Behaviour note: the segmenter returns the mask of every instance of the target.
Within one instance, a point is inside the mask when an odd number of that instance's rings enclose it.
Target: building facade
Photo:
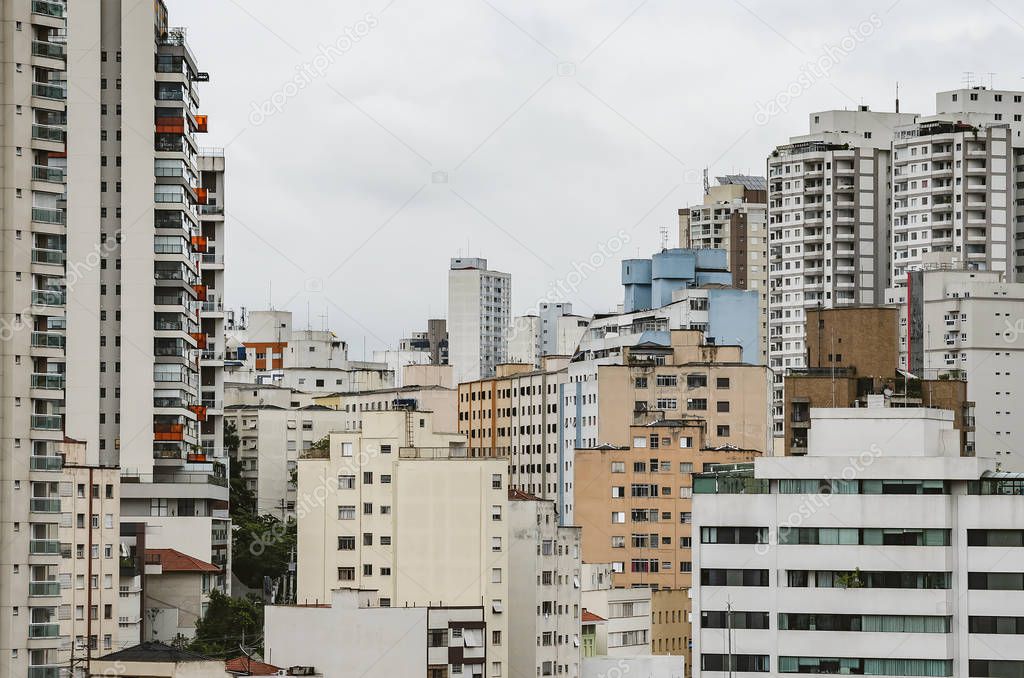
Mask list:
[[[486,258],[452,258],[448,278],[448,307],[449,363],[454,366],[456,383],[492,376],[497,365],[508,361],[508,335],[511,323],[511,275],[488,269]]]
[[[1024,669],[1018,612],[1024,577],[1022,479],[1016,474],[997,471],[994,459],[961,457],[952,413],[937,409],[870,408],[813,410],[808,453],[805,457],[764,457],[749,467],[699,474],[694,483],[694,570],[699,573],[693,599],[695,675],[723,676],[730,672],[835,673],[899,676],[1011,676]]]

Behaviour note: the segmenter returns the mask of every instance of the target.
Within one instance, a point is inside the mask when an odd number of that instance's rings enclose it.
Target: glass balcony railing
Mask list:
[[[47,42],[43,41],[32,41],[32,55],[58,59],[63,59],[65,55],[64,46],[58,43]]]
[[[54,167],[35,165],[32,168],[32,179],[34,180],[58,183],[63,183],[65,180],[65,173],[63,169],[58,167]]]
[[[30,457],[30,469],[34,471],[60,471],[63,467],[63,458],[59,456],[46,456],[39,455]]]
[[[59,636],[59,624],[51,623],[31,623],[29,626],[29,638],[54,638]]]
[[[60,513],[61,507],[61,501],[59,497],[47,497],[43,498],[37,497],[30,498],[30,511],[36,513]]]
[[[41,223],[60,224],[64,224],[66,219],[64,210],[48,208],[42,208],[32,207],[32,220]]]
[[[62,415],[31,415],[31,429],[44,430],[60,431],[63,427]]]
[[[65,261],[65,252],[60,250],[44,249],[32,249],[32,262],[42,264],[62,265]]]
[[[31,374],[31,379],[30,383],[32,388],[41,389],[59,390],[64,388],[65,384],[64,375],[60,374],[39,373]]]
[[[32,13],[61,18],[64,16],[64,8],[62,4],[55,2],[51,2],[44,0],[32,0]]]
[[[61,552],[61,544],[58,540],[38,539],[32,539],[30,542],[30,554],[35,555],[59,555]],[[58,509],[59,507],[59,499],[58,501]],[[59,589],[57,595],[59,595]]]
[[[49,306],[65,306],[66,298],[65,292],[60,290],[32,290],[32,303],[36,305]]]
[[[38,665],[28,667],[27,678],[62,678],[62,667],[53,665]]]
[[[34,124],[32,127],[32,138],[62,143],[66,140],[66,132],[64,128],[50,125]]]
[[[66,339],[64,335],[48,332],[33,332],[31,338],[31,346],[39,348],[55,348],[59,349],[65,347]]]
[[[35,597],[53,597],[60,596],[60,583],[56,581],[39,581],[37,582],[30,582],[29,587],[29,595]],[[59,554],[59,543],[57,552]]]
[[[58,100],[62,100],[66,99],[65,90],[60,86],[51,85],[42,83],[33,83],[32,88],[32,95],[38,97]]]

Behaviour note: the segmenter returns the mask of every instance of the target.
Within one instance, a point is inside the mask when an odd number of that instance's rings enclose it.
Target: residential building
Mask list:
[[[61,2],[6,4],[0,12],[6,31],[1,51],[6,66],[3,93],[5,139],[0,157],[4,180],[4,208],[2,214],[0,317],[4,331],[0,349],[4,365],[0,379],[0,434],[4,451],[0,459],[0,517],[4,538],[0,540],[0,561],[4,567],[0,595],[0,671],[6,675],[50,676],[68,657],[61,649],[56,599],[44,600],[31,593],[53,588],[53,584],[34,585],[37,576],[44,582],[57,575],[60,556],[58,532],[61,516],[59,486],[61,474],[57,448],[64,438],[65,386],[66,270],[67,235],[65,206],[67,154],[65,8]],[[95,441],[89,448],[92,463],[99,463]],[[33,552],[33,548],[55,548],[56,552]]]
[[[221,568],[174,549],[146,549],[144,562],[146,582],[145,595],[145,636],[155,641],[173,643],[182,639],[189,640],[195,637],[196,623],[205,616],[211,591],[219,588],[215,582],[225,580]]]
[[[586,563],[609,563],[613,587],[651,589],[651,634],[649,642],[652,652],[684,655],[689,663],[689,605],[688,590],[691,586],[691,524],[693,519],[691,474],[715,466],[750,461],[760,452],[728,446],[711,448],[704,444],[706,422],[699,420],[668,420],[630,428],[631,443],[620,447],[605,445],[593,449],[578,448],[575,453],[575,519],[583,532],[583,558]],[[588,604],[586,608],[602,616],[607,616]]]
[[[536,313],[518,316],[513,320],[508,342],[508,363],[524,363],[540,367],[542,358],[549,356],[572,356],[589,323],[590,318],[573,314],[571,304],[567,302],[542,302],[538,305]]]
[[[31,655],[49,654],[52,664],[71,665],[113,651],[119,635],[119,547],[120,487],[118,467],[91,463],[86,444],[66,438],[57,448],[59,456],[43,458],[49,460],[63,460],[63,464],[33,472],[33,476],[51,478],[47,483],[33,483],[32,511],[41,519],[49,518],[55,521],[44,528],[40,523],[33,524],[29,553],[40,557],[40,563],[30,563],[28,608]],[[56,653],[34,649],[52,640],[61,642]],[[32,661],[28,675],[48,673],[40,667],[41,662]],[[39,492],[39,485],[48,485],[52,493],[48,499]],[[16,605],[10,612],[18,615]]]
[[[201,255],[201,286],[199,292],[201,307],[200,331],[196,341],[200,350],[199,399],[195,411],[199,422],[201,454],[207,459],[223,459],[227,456],[223,446],[224,375],[226,354],[225,279],[225,157],[223,148],[202,148],[199,153],[198,164],[200,188],[205,192],[205,202],[198,205],[201,234],[195,238],[195,248]]]
[[[717,176],[718,185],[707,187],[702,204],[679,209],[679,247],[698,249],[724,249],[728,256],[728,268],[733,274],[733,284],[740,289],[757,290],[760,314],[761,363],[767,364],[768,235],[767,222],[767,182],[764,177],[743,175]]]
[[[448,338],[447,323],[445,319],[428,319],[426,331],[413,333],[399,342],[399,351],[420,352],[425,352],[429,354],[429,364],[438,365],[448,364]]]
[[[511,321],[511,278],[509,274],[487,269],[487,260],[480,258],[452,258],[448,279],[448,307],[449,363],[454,366],[456,383],[492,376],[497,365],[507,361],[507,336]]]
[[[612,585],[613,568],[611,564],[586,563],[582,565],[581,590],[581,600],[584,609],[602,621],[596,624],[595,656],[622,657],[650,654],[651,620],[651,601],[652,589],[646,587],[630,588],[617,588]]]
[[[507,341],[508,347],[507,362],[529,365],[535,367],[539,365],[541,353],[540,341],[541,333],[541,320],[538,315],[515,316],[512,321]]]
[[[317,406],[330,408],[343,414],[337,431],[357,431],[361,429],[365,412],[414,409],[431,413],[436,431],[454,433],[458,430],[457,421],[457,390],[436,384],[415,385],[411,384],[402,387],[358,392],[322,394],[314,397],[314,402]],[[423,367],[426,371],[438,366],[406,366],[406,375],[416,371],[415,367]],[[441,378],[447,380],[450,368],[443,365],[445,374]],[[425,379],[411,378],[406,381],[429,381]]]
[[[581,554],[579,528],[560,526],[555,501],[544,500],[519,490],[509,489],[508,563],[509,567],[508,642],[509,674],[513,676],[529,676],[580,675]],[[491,551],[502,548],[500,541],[491,545]]]
[[[494,675],[487,670],[488,653],[485,645],[489,631],[482,604],[458,606],[432,605],[393,607],[382,605],[377,590],[339,588],[332,592],[329,604],[307,605],[274,605],[266,607],[264,627],[265,659],[285,666],[312,665],[326,678],[371,675],[432,678],[456,675],[482,678]]]
[[[788,143],[775,148],[768,158],[768,215],[769,251],[768,346],[769,364],[776,374],[773,392],[774,433],[783,436],[783,375],[786,368],[805,368],[804,309],[855,304],[870,305],[880,303],[888,282],[891,148],[895,126],[914,123],[917,114],[870,111],[865,105],[856,109],[824,111],[811,114],[808,134],[791,138]]]
[[[1019,598],[1024,587],[1021,517],[1024,512],[1024,477],[998,470],[995,458],[962,457],[952,412],[930,409],[867,408],[813,409],[806,457],[763,457],[748,465],[696,475],[694,484],[694,571],[700,573],[693,590],[694,649],[700,676],[723,676],[732,671],[778,673],[844,673],[869,675],[994,676],[1015,674],[1024,668],[1024,647],[1019,640]]]
[[[1015,405],[1016,386],[1024,369],[1024,283],[1006,282],[1003,272],[976,270],[973,264],[941,254],[930,255],[921,266],[907,273],[905,286],[888,290],[887,301],[898,305],[900,314],[900,365],[912,374],[936,378],[963,380],[966,384],[966,399],[974,403],[973,451],[976,455],[996,457],[1007,469],[1024,469],[1024,424]]]
[[[892,285],[902,286],[906,272],[920,265],[928,252],[949,252],[976,269],[1001,272],[1014,281],[1017,240],[1020,224],[1018,175],[1024,144],[1021,135],[1024,125],[1024,92],[972,87],[936,93],[936,114],[897,128],[893,146]]]
[[[508,664],[509,543],[507,463],[502,459],[470,458],[462,435],[436,432],[431,413],[411,409],[364,413],[361,431],[332,433],[327,446],[316,446],[300,457],[298,467],[298,554],[297,600],[303,603],[326,601],[338,587],[375,588],[380,592],[380,606],[429,605],[484,605],[485,620],[491,637],[487,639],[488,676],[502,675]]]
[[[122,676],[129,678],[224,678],[230,674],[226,673],[225,661],[221,659],[212,659],[203,655],[156,641],[148,641],[108,654],[90,663],[88,669],[88,677]]]
[[[271,310],[246,312],[238,326],[229,331],[226,341],[226,366],[229,380],[236,382],[271,384],[310,392],[357,391],[392,387],[394,383],[394,374],[385,362],[371,362],[350,360],[346,343],[329,330],[293,329],[291,312]]]
[[[503,457],[508,459],[510,487],[547,499],[557,499],[559,495],[560,457],[559,413],[560,389],[566,378],[566,358],[544,358],[543,369],[537,370],[526,364],[497,365],[495,377],[460,384],[458,388],[458,431],[466,436],[469,455],[475,457]]]
[[[899,368],[899,310],[894,307],[862,307],[853,306],[830,309],[807,309],[806,317],[807,368],[788,368],[785,373],[784,436],[780,454],[797,455],[806,453],[811,408],[864,406],[870,398],[881,397],[888,406],[914,408],[924,406],[954,411],[954,426],[961,434],[961,448],[966,456],[976,454],[974,402],[969,400],[969,385],[962,375],[952,370],[935,371],[911,373]]]
[[[583,670],[581,676],[585,678],[605,678],[616,675],[625,675],[642,676],[646,678],[683,678],[685,674],[683,661],[682,657],[667,656],[637,655],[626,657],[619,656],[615,657],[606,656],[585,658],[583,662]]]

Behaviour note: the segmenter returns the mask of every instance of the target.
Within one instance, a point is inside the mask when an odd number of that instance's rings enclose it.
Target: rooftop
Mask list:
[[[233,674],[244,676],[263,676],[276,675],[282,670],[278,667],[256,660],[246,656],[240,656],[226,661],[225,666],[226,671]]]
[[[193,662],[204,661],[214,661],[205,655],[174,647],[157,641],[148,641],[103,656],[99,661],[119,661],[167,663]]]
[[[221,568],[176,550],[167,548],[159,549],[146,549],[146,563],[160,564],[163,572],[204,572],[217,573],[221,572]]]

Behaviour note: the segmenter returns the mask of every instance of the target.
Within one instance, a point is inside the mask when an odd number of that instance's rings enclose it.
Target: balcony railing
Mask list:
[[[58,167],[54,167],[35,165],[32,168],[32,179],[35,180],[56,183],[63,183],[65,180],[65,173],[63,169]]]
[[[63,59],[65,55],[64,46],[58,43],[54,43],[42,41],[32,41],[32,55],[46,57],[57,59]]]
[[[63,467],[63,458],[59,456],[47,456],[38,455],[30,457],[30,469],[34,471],[60,471]]]
[[[224,213],[224,207],[220,205],[212,205],[207,204],[199,206],[199,214],[204,215],[219,215]]]
[[[35,597],[55,597],[61,595],[60,583],[57,581],[38,581],[29,583],[29,595]],[[59,554],[59,543],[57,552]]]
[[[49,306],[61,306],[65,305],[66,297],[64,291],[56,290],[32,290],[32,302],[34,305]]]
[[[223,302],[214,300],[215,301],[202,301],[202,310],[207,313],[214,312],[219,312],[223,311]]]
[[[31,623],[29,626],[29,638],[54,638],[59,636],[59,624],[47,623]]]
[[[32,249],[32,262],[40,264],[63,265],[65,261],[65,252],[60,250],[46,249],[37,249]]]
[[[55,2],[51,2],[44,0],[32,0],[32,13],[61,18],[64,16],[64,8],[62,4]]]
[[[34,497],[30,499],[30,511],[36,513],[60,513],[61,507],[61,501],[59,497],[46,497],[44,498]]]
[[[40,389],[59,390],[65,388],[65,382],[64,375],[60,374],[40,373],[35,373],[31,375],[30,384],[32,388]]]
[[[32,124],[32,138],[48,141],[63,143],[66,139],[66,130],[62,127],[48,125]]]
[[[62,415],[31,415],[31,429],[44,430],[60,431],[63,427]]]
[[[28,667],[28,671],[27,678],[62,678],[62,673],[63,667],[54,665],[37,665]]]
[[[32,207],[32,220],[40,223],[59,224],[66,224],[66,218],[64,210],[56,209]]]
[[[65,347],[66,339],[64,335],[48,332],[33,332],[31,336],[31,346],[38,348],[55,348],[59,349]]]
[[[62,87],[58,86],[40,83],[33,83],[32,90],[33,96],[44,98],[59,100],[63,100],[66,98],[65,91]]]
[[[61,544],[59,540],[37,539],[32,539],[29,544],[30,548],[29,553],[32,555],[59,555],[61,552]],[[58,509],[59,507],[59,499],[58,501]],[[59,588],[58,593],[59,596]]]

